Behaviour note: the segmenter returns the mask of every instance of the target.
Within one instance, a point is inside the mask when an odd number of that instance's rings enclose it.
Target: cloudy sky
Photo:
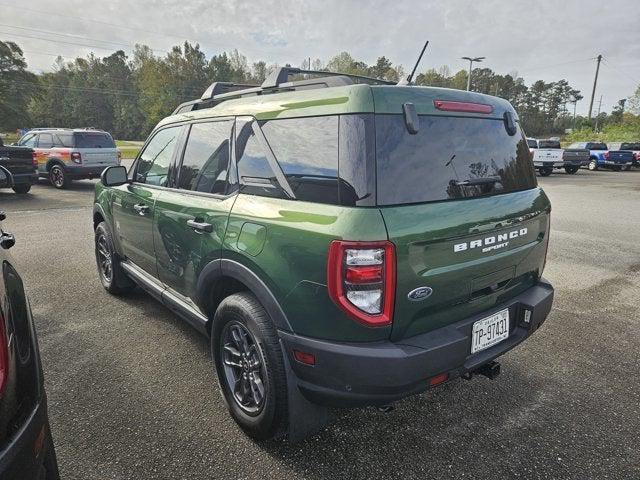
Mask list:
[[[410,69],[425,38],[431,42],[420,69],[447,65],[454,71],[468,66],[461,56],[486,56],[485,65],[500,73],[518,72],[529,83],[538,79],[549,81],[565,78],[586,97],[578,105],[578,113],[586,113],[595,69],[595,55],[602,54],[605,60],[601,66],[596,102],[603,96],[602,109],[608,111],[617,100],[631,95],[640,83],[640,0],[564,0],[544,1],[496,0],[396,1],[380,0],[358,1],[352,0],[296,1],[262,0],[249,2],[240,0],[112,0],[97,2],[85,0],[31,0],[23,2],[0,0],[0,40],[15,40],[24,50],[30,69],[37,71],[50,70],[56,54],[71,58],[93,52],[103,56],[116,49],[130,51],[135,43],[146,43],[158,54],[164,54],[172,45],[188,40],[199,43],[208,56],[236,48],[252,61],[263,59],[269,63],[298,65],[308,56],[325,60],[344,50],[370,64],[381,54]]]

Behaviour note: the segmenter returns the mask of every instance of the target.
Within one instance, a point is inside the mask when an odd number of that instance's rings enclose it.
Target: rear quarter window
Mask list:
[[[402,115],[376,115],[377,204],[382,205],[394,205],[477,197],[529,189],[536,187],[536,180],[528,144],[520,129],[514,136],[508,136],[502,120],[468,117],[420,116],[419,132],[413,135],[409,134]]]
[[[103,133],[74,133],[75,145],[76,148],[115,148],[115,142],[109,134]]]
[[[314,202],[335,204],[339,203],[338,162],[338,132],[339,116],[324,116],[276,120],[261,122],[261,128],[293,192],[298,200]]]

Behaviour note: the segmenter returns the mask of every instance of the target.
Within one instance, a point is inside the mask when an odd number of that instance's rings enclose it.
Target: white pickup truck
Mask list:
[[[589,151],[585,149],[562,149],[558,139],[542,139],[526,138],[529,148],[533,155],[533,160],[534,166],[541,176],[548,176],[556,169],[564,168],[567,174],[574,174],[579,170],[580,166],[587,165],[589,161]]]

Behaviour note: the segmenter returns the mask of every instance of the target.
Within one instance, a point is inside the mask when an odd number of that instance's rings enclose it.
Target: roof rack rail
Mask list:
[[[272,93],[279,90],[288,90],[324,88],[349,85],[356,83],[387,85],[393,85],[397,83],[365,76],[326,71],[306,70],[293,67],[279,67],[268,76],[260,86],[245,84],[237,84],[229,82],[214,82],[205,90],[200,99],[193,100],[182,103],[174,110],[172,114],[184,113],[203,108],[209,108],[221,102],[229,99],[252,95],[261,95],[265,93]],[[289,77],[293,75],[308,75],[316,77],[301,80],[289,81]]]

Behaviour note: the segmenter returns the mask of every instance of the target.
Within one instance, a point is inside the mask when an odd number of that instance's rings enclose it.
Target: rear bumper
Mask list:
[[[623,162],[605,161],[603,162],[605,166],[619,166],[621,167],[628,166],[632,165],[633,161]]]
[[[38,176],[36,172],[35,171],[31,173],[29,173],[13,174],[13,175],[14,184],[23,184],[27,183],[30,184],[34,184],[38,181]]]
[[[449,373],[449,380],[475,370],[510,350],[534,333],[545,320],[552,306],[554,289],[547,281],[543,280],[521,294],[490,310],[448,326],[398,342],[336,343],[302,337],[280,331],[281,340],[296,378],[289,381],[297,381],[300,391],[311,401],[322,405],[340,407],[352,407],[370,405],[383,405],[427,389],[429,379],[443,373]],[[483,351],[470,355],[472,323],[506,308],[510,309],[510,336],[498,344]],[[315,355],[316,361],[314,366],[303,365],[293,359],[293,350],[298,350]],[[529,316],[529,323],[525,322],[525,316]]]
[[[35,480],[40,478],[48,448],[54,448],[47,443],[49,425],[47,414],[46,401],[43,399],[33,410],[24,424],[17,432],[10,441],[0,452],[0,477],[4,480]]]

